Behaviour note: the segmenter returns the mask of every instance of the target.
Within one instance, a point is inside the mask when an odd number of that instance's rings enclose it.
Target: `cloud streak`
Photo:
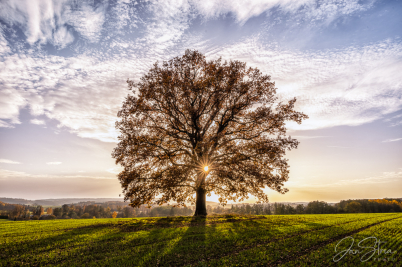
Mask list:
[[[4,180],[11,179],[19,178],[42,179],[95,179],[99,179],[116,180],[116,178],[114,177],[94,176],[84,175],[51,175],[41,174],[37,175],[26,173],[27,172],[13,171],[4,169],[0,169],[0,179]]]
[[[381,142],[392,142],[401,141],[402,139],[402,138],[398,138],[394,139],[388,139]]]
[[[45,164],[50,165],[59,165],[63,163],[61,162],[48,162]]]
[[[6,159],[0,159],[0,163],[11,164],[22,164],[19,162]]]
[[[36,119],[32,119],[31,121],[30,119],[30,123],[37,125],[45,125],[45,121],[43,120]]]

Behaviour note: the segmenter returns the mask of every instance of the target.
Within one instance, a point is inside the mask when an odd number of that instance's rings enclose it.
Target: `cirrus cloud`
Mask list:
[[[0,163],[13,164],[21,164],[21,163],[16,161],[5,159],[0,159]]]
[[[50,165],[59,165],[63,163],[61,162],[48,162],[45,164]]]

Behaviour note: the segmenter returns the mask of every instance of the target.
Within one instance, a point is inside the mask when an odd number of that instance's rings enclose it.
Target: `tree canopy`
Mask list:
[[[294,121],[300,124],[308,116],[294,109],[296,98],[282,104],[277,101],[275,84],[268,75],[264,75],[256,68],[246,67],[246,63],[238,61],[206,60],[204,55],[196,51],[187,50],[183,56],[174,58],[161,64],[156,63],[138,82],[127,80],[129,88],[132,92],[126,98],[118,115],[119,119],[116,123],[116,128],[120,131],[119,142],[112,155],[124,169],[118,175],[125,197],[134,208],[144,204],[161,204],[173,201],[182,206],[189,202],[196,203],[196,215],[206,215],[205,204],[205,196],[213,192],[220,196],[219,201],[225,203],[230,200],[245,200],[250,193],[263,203],[269,199],[262,189],[268,187],[281,193],[289,191],[283,187],[289,176],[289,165],[284,157],[286,150],[297,148],[298,141],[286,136],[285,121]]]

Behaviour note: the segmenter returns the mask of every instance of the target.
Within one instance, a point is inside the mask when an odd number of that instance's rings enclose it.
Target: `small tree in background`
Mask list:
[[[39,205],[39,206],[36,207],[33,212],[33,215],[39,216],[39,217],[43,215],[44,213],[44,209],[43,207]]]
[[[346,207],[346,211],[350,213],[356,213],[360,212],[362,206],[359,202],[355,201],[351,201],[353,202],[348,203]]]
[[[301,214],[305,213],[305,206],[301,204],[298,204],[296,207],[296,212],[297,214]]]
[[[115,210],[112,214],[112,218],[116,218],[117,216],[117,212]]]
[[[171,207],[169,214],[169,216],[175,216],[175,214],[174,207]]]
[[[68,204],[63,204],[61,208],[62,210],[62,216],[66,217],[66,215],[67,217],[70,210],[70,208]]]
[[[24,206],[22,205],[16,204],[18,205],[15,205],[13,210],[11,212],[11,217],[13,218],[17,218],[24,217],[26,213],[26,210]]]
[[[248,198],[248,194],[254,195],[259,201],[268,202],[268,198],[263,189],[267,187],[281,193],[288,192],[283,183],[288,180],[289,168],[285,155],[286,150],[297,148],[298,141],[286,136],[285,121],[301,122],[308,116],[294,110],[295,98],[284,104],[276,102],[276,88],[269,75],[263,75],[257,68],[247,68],[245,63],[237,61],[223,62],[219,59],[206,62],[205,56],[196,51],[187,50],[184,56],[173,59],[160,65],[156,64],[138,83],[128,80],[129,89],[133,91],[134,95],[128,95],[118,115],[120,119],[116,124],[116,128],[120,131],[119,142],[112,155],[124,169],[118,176],[125,195],[125,200],[129,200],[131,206],[138,207],[144,204],[150,205],[167,203],[172,200],[183,206],[188,202],[196,204],[195,215],[206,215],[206,196],[213,192],[220,196],[219,202],[225,204],[229,200],[243,200]]]
[[[126,218],[131,218],[135,216],[135,211],[132,207],[128,206],[126,207],[124,207],[123,210],[123,217]]]
[[[46,214],[48,215],[52,215],[53,213],[53,211],[51,207],[50,207],[46,209]]]
[[[63,213],[63,209],[61,208],[55,208],[53,211],[53,215],[54,215],[59,218],[62,217]]]

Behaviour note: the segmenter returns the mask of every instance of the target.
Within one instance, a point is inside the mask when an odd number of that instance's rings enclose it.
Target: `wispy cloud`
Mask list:
[[[331,185],[336,185],[340,186],[354,184],[369,184],[388,183],[393,182],[401,179],[402,177],[402,171],[398,171],[400,172],[384,172],[382,175],[378,176],[371,177],[358,179],[342,180],[336,183],[335,183]]]
[[[69,25],[73,26],[75,30],[81,34],[85,39],[92,43],[97,43],[101,37],[101,33],[103,29],[103,25],[105,22],[106,11],[108,3],[104,2],[94,7],[89,5],[84,2],[78,9],[74,11],[70,9],[66,16],[66,20]]]
[[[30,119],[30,123],[38,125],[45,125],[45,121],[43,120],[36,119],[32,119],[31,121]]]
[[[98,42],[105,22],[105,14],[108,3],[104,2],[93,6],[94,1],[80,1],[64,0],[58,1],[36,0],[17,1],[9,0],[4,0],[0,5],[0,19],[12,25],[19,25],[27,38],[27,42],[32,45],[36,43],[41,44],[51,43],[60,49],[65,47],[73,42],[75,38],[73,31],[79,33],[81,37],[90,42]]]
[[[402,138],[397,138],[395,139],[388,139],[381,142],[394,142],[402,140]]]
[[[119,174],[123,169],[122,167],[118,166],[116,167],[112,167],[114,168],[107,169],[107,172],[114,174]]]
[[[402,125],[402,120],[400,121],[399,121],[391,123],[391,125],[389,126],[394,127],[400,125]]]
[[[64,47],[73,36],[67,30],[63,16],[65,10],[65,6],[68,1],[48,1],[36,0],[18,1],[6,0],[1,2],[0,14],[0,18],[10,24],[20,26],[24,32],[28,43],[33,44],[36,42],[46,43],[48,41],[53,42],[53,36],[56,40],[62,38],[68,42],[63,44]]]
[[[59,165],[63,163],[61,162],[48,162],[45,164],[50,165]]]
[[[312,139],[321,138],[332,137],[330,136],[308,136],[302,135],[304,136],[299,135],[290,136],[293,137],[291,138],[302,139]]]
[[[402,117],[402,114],[401,114],[394,116],[383,121],[390,122],[390,126],[393,127],[397,126],[402,124],[402,120],[399,119]]]
[[[4,180],[9,178],[20,177],[24,177],[28,176],[28,174],[24,172],[17,171],[13,171],[2,169],[0,169],[0,179]]]
[[[0,163],[13,164],[22,164],[19,162],[6,159],[0,159]]]
[[[2,71],[2,77],[0,77],[0,85],[2,81],[4,85],[0,92],[0,127],[14,127],[13,124],[20,124],[19,115],[19,110],[27,105],[27,102],[22,93],[18,89],[12,88],[12,85],[8,84],[9,78],[11,77],[7,77],[7,73]],[[4,67],[3,66],[2,62],[0,62],[0,68]]]
[[[401,118],[402,116],[402,114],[398,114],[400,115],[396,115],[390,118],[383,120],[387,122],[394,120],[395,119]]]
[[[34,174],[18,171],[13,171],[4,169],[0,169],[0,179],[5,180],[5,179],[16,178],[35,178],[40,179],[38,178],[47,179],[61,179],[65,178],[70,179],[109,179],[107,180],[113,179],[117,179],[114,177],[96,176],[84,175],[58,175]]]

